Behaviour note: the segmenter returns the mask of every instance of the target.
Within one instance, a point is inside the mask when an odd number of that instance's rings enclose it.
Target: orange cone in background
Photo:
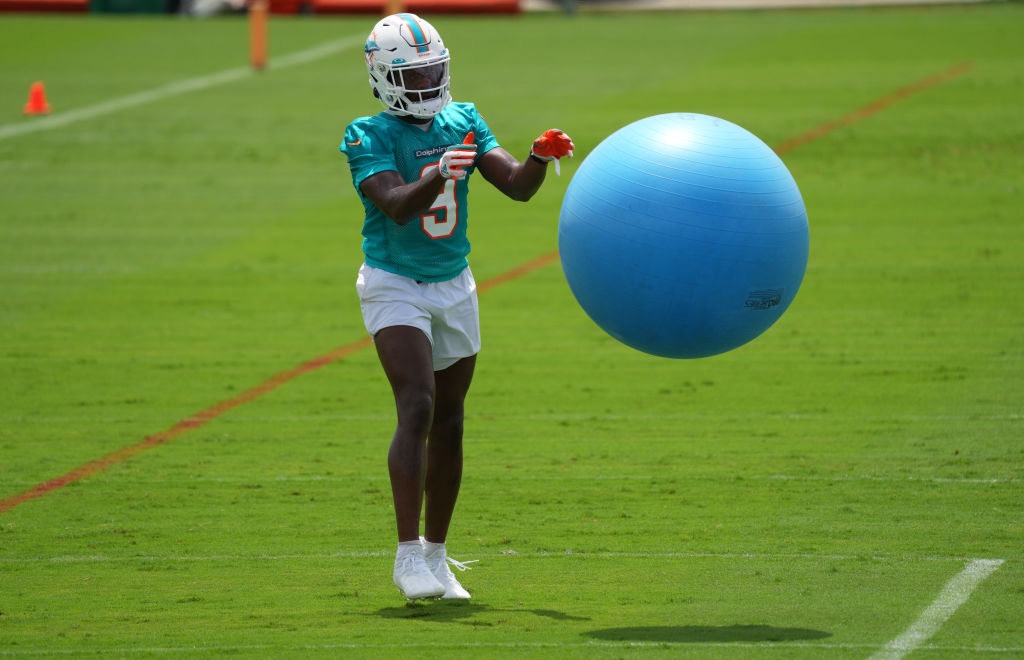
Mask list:
[[[49,114],[52,108],[46,100],[45,88],[42,82],[34,82],[30,88],[28,101],[24,107],[24,114],[30,115],[41,114]]]

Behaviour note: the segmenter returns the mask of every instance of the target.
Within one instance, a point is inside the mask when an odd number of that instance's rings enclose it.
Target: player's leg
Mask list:
[[[389,451],[388,460],[399,539],[394,568],[394,583],[405,597],[412,599],[445,596],[449,587],[439,581],[427,563],[419,535],[419,524],[426,467],[426,440],[433,414],[434,378],[430,339],[418,328],[398,325],[383,328],[375,336],[375,343],[381,363],[392,387],[395,399],[398,421]]]
[[[463,464],[463,443],[464,402],[472,380],[476,359],[475,355],[460,360],[446,369],[435,373],[435,394],[433,420],[427,444],[427,469],[425,483],[425,540],[435,543],[445,542],[461,484]]]
[[[430,341],[422,331],[410,326],[393,326],[379,330],[374,340],[380,360],[394,393],[397,415],[397,425],[388,454],[388,465],[394,501],[399,543],[419,540],[419,525],[426,468],[426,439],[430,430],[434,407],[435,384]]]
[[[424,551],[426,564],[444,588],[443,599],[467,599],[471,596],[451,572],[450,565],[466,571],[466,564],[448,558],[445,542],[461,484],[463,457],[464,402],[473,377],[477,354],[481,346],[476,286],[468,267],[458,277],[432,288],[432,300],[436,303],[431,329],[435,359],[435,402],[433,420],[427,444],[427,472],[425,484],[425,528]]]
[[[463,441],[464,402],[472,379],[476,359],[476,355],[460,360],[451,366],[435,373],[436,388],[434,418],[427,445],[427,468],[425,498],[425,528],[424,551],[425,562],[434,576],[444,587],[443,599],[470,599],[470,595],[451,571],[450,564],[466,570],[466,564],[449,559],[445,542],[460,488],[463,463]]]
[[[470,599],[470,594],[460,583],[450,569],[449,562],[465,571],[466,564],[448,559],[445,542],[461,484],[463,461],[463,442],[464,401],[472,379],[476,359],[476,355],[460,360],[451,366],[435,373],[436,388],[434,418],[427,445],[427,470],[425,486],[425,528],[424,551],[425,561],[433,576],[444,586],[444,599]]]

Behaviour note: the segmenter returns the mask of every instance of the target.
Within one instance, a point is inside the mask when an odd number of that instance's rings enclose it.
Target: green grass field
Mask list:
[[[0,657],[358,657],[814,659],[1024,657],[1024,122],[1024,5],[992,5],[911,9],[431,18],[453,52],[453,94],[476,103],[505,147],[522,158],[539,132],[556,125],[574,137],[578,155],[527,206],[504,199],[478,178],[473,186],[472,267],[482,283],[556,250],[560,200],[579,161],[612,131],[643,116],[683,110],[725,117],[776,146],[888,97],[892,104],[788,151],[783,157],[802,189],[811,223],[810,264],[797,300],[776,325],[750,344],[715,358],[680,362],[641,355],[606,336],[577,307],[556,261],[481,293],[484,346],[468,402],[466,475],[448,546],[453,557],[480,560],[462,578],[472,602],[406,604],[390,581],[395,537],[385,457],[394,422],[391,394],[372,349],[361,349],[255,397],[252,387],[365,336],[353,285],[360,262],[361,213],[338,142],[350,119],[376,111],[358,49],[375,18],[274,18],[269,71],[247,74],[247,27],[242,19],[0,16],[0,494],[2,502],[238,396],[246,401],[160,445],[0,513]],[[52,117],[22,117],[29,84],[46,82]],[[962,63],[970,70],[900,98],[892,94]],[[958,595],[956,581],[979,565],[991,570]],[[198,80],[193,91],[171,94],[167,85]]]

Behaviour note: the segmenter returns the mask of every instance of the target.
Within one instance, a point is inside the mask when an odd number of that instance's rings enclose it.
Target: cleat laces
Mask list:
[[[456,560],[453,558],[446,555],[445,559],[449,565],[457,568],[460,572],[464,572],[473,568],[466,564],[475,563],[480,560],[468,560],[464,562]]]
[[[422,556],[417,556],[412,553],[410,553],[400,560],[398,570],[401,572],[409,572],[419,570],[417,566],[416,566],[418,558],[422,562]]]

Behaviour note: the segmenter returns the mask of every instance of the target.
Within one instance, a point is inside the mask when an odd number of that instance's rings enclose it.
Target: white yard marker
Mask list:
[[[145,91],[114,99],[94,105],[33,120],[0,126],[0,140],[56,128],[150,103],[181,94],[203,90],[248,78],[260,74],[247,65],[203,76],[187,79]],[[276,58],[271,64],[274,71],[288,68],[324,58],[361,43],[363,36],[350,36],[319,45],[312,48]]]
[[[974,559],[962,571],[947,582],[940,594],[912,625],[867,660],[899,660],[929,640],[969,597],[976,587],[1004,563],[1002,559]]]

